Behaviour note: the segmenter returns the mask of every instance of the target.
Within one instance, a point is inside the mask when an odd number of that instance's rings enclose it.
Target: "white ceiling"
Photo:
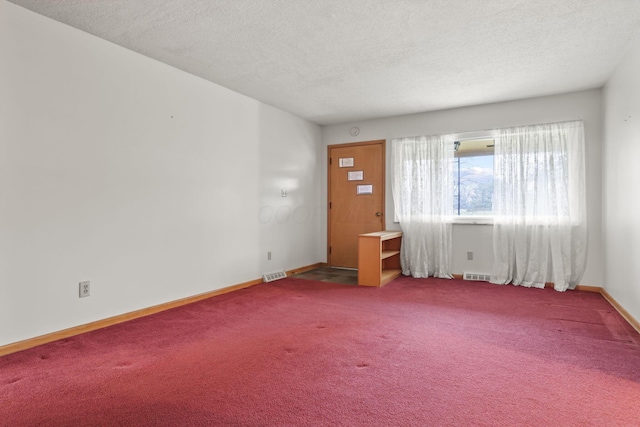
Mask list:
[[[188,0],[9,0],[14,3],[112,42],[320,124],[329,124],[561,93],[602,86],[621,59],[631,39],[640,30],[640,0]]]

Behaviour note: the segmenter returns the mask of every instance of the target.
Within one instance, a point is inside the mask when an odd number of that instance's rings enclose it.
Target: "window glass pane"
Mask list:
[[[454,157],[454,201],[454,214],[461,216],[492,216],[493,183],[493,153],[488,153],[483,155],[458,157]]]

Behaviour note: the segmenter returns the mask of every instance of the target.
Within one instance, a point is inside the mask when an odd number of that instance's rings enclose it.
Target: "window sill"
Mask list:
[[[454,217],[452,222],[453,224],[470,225],[493,225],[493,217],[482,217],[462,216]]]

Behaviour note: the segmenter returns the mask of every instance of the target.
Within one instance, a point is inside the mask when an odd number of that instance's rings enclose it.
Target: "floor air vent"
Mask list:
[[[277,271],[277,272],[265,274],[263,276],[263,281],[266,282],[270,282],[287,277],[286,273],[283,271]]]
[[[473,273],[465,272],[463,275],[463,280],[478,281],[490,281],[491,276],[487,274]]]

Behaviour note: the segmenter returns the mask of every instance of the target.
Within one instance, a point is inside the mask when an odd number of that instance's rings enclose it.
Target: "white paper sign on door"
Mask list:
[[[363,171],[349,171],[348,174],[348,180],[351,181],[359,181],[363,180]]]
[[[373,185],[358,185],[357,188],[357,195],[373,194]]]
[[[339,158],[339,167],[353,167],[354,165],[354,158]]]

